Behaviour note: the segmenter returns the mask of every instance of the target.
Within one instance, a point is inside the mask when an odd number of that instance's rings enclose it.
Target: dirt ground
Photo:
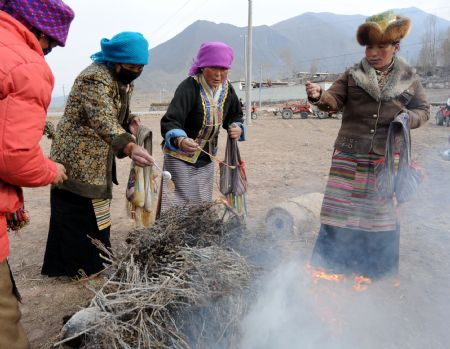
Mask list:
[[[447,213],[450,202],[450,162],[442,159],[438,153],[450,147],[447,141],[450,128],[434,125],[434,111],[429,123],[420,129],[413,131],[413,155],[428,172],[428,179],[422,186],[414,201],[404,205],[401,209],[401,260],[399,280],[400,286],[388,296],[396,299],[408,309],[403,318],[398,319],[404,326],[411,327],[411,336],[416,339],[402,348],[443,348],[449,346],[448,322],[450,318],[449,311],[450,262],[449,258],[450,236]],[[333,145],[340,123],[337,119],[320,120],[316,118],[284,120],[268,112],[261,112],[248,129],[248,141],[240,144],[241,154],[247,164],[247,170],[250,187],[248,197],[249,225],[255,236],[264,236],[263,220],[268,209],[277,203],[310,192],[323,192],[327,177]],[[11,236],[11,266],[23,297],[22,312],[22,322],[27,332],[33,348],[48,348],[55,342],[62,325],[62,318],[86,305],[93,295],[89,288],[102,284],[102,277],[83,282],[42,277],[40,273],[47,236],[50,210],[49,203],[49,188],[25,189],[26,206],[31,213],[31,224],[16,236]],[[120,185],[115,187],[112,208],[113,225],[111,231],[113,248],[120,249],[132,224],[126,215],[124,194],[130,163],[129,159],[118,160],[118,176]],[[143,123],[155,131],[154,145],[159,144],[159,114],[141,116]],[[154,146],[157,161],[162,165],[162,154],[158,146]],[[50,142],[43,138],[42,145],[45,152],[49,152]],[[50,121],[57,122],[56,117],[50,117]],[[225,139],[222,132],[221,143]]]

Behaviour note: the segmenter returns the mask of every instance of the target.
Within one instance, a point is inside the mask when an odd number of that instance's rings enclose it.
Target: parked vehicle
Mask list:
[[[335,116],[336,118],[341,119],[343,114],[340,112],[328,112],[322,111],[314,107],[307,101],[299,100],[301,101],[296,101],[287,103],[279,109],[273,112],[275,116],[276,115],[281,114],[283,119],[291,119],[295,115],[299,115],[303,119],[313,116],[317,117],[320,119],[324,119]]]
[[[450,109],[448,109],[446,105],[442,105],[436,113],[435,117],[436,123],[436,125],[441,126],[443,125],[450,126]]]
[[[253,120],[257,119],[257,109],[254,103],[252,106],[251,115],[251,119],[253,119]],[[242,110],[245,118],[246,115],[246,110],[245,105],[241,105]]]

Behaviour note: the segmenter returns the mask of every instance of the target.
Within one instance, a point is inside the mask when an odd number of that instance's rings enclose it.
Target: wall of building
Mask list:
[[[262,103],[271,103],[282,102],[292,100],[306,99],[305,85],[301,84],[288,86],[272,87],[268,88],[264,87],[260,89],[258,88],[251,88],[251,98],[252,102],[259,103],[260,98]],[[245,89],[240,89],[240,82],[233,82],[232,84],[236,91],[237,95],[245,101],[246,95]],[[331,83],[327,82],[320,83],[322,89],[328,89],[331,85]]]

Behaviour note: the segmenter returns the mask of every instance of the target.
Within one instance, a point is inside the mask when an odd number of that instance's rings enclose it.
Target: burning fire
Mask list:
[[[324,280],[328,281],[339,282],[343,280],[344,280],[344,275],[340,274],[329,274],[322,270],[313,270],[312,273],[312,275],[314,283],[316,283],[320,280]]]
[[[343,274],[334,274],[328,273],[321,269],[316,269],[308,265],[307,267],[313,279],[313,281],[316,285],[320,280],[323,280],[333,282],[340,282],[349,279],[349,277],[347,277]],[[373,283],[371,279],[361,275],[351,274],[351,278],[353,281],[353,289],[356,291],[364,291],[368,289],[370,284]]]
[[[349,295],[355,292],[362,292],[367,290],[372,283],[371,279],[362,275],[358,275],[354,274],[350,275],[335,273],[330,273],[323,269],[312,267],[309,263],[306,267],[307,274],[311,275],[311,280],[313,285],[311,289],[311,294],[315,302],[315,310],[318,317],[330,332],[330,335],[334,338],[339,338],[344,334],[345,330],[348,326],[348,319],[346,315],[348,301],[353,298]],[[340,284],[340,286],[335,285]]]
[[[357,291],[364,291],[368,289],[370,284],[372,283],[372,280],[363,276],[353,274],[352,277],[354,280],[354,282],[353,289]]]

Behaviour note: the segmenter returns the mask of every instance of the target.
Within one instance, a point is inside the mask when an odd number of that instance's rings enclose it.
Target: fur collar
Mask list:
[[[411,85],[416,79],[415,69],[408,65],[403,59],[396,57],[395,59],[394,66],[388,78],[388,80],[382,91],[380,91],[378,84],[375,70],[368,62],[365,58],[353,67],[349,69],[349,73],[354,79],[356,84],[365,91],[378,102],[380,100],[385,101],[390,100],[398,96],[410,87]]]

